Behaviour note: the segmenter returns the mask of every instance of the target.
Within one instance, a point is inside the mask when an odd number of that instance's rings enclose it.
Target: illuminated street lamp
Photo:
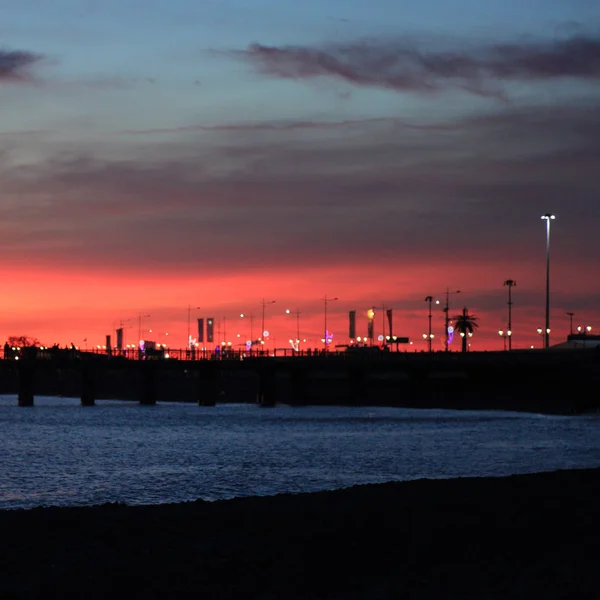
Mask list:
[[[592,327],[588,325],[589,326],[581,327],[583,326],[578,326],[577,329],[578,333],[584,335],[584,336],[590,333],[592,329]]]
[[[498,333],[503,339],[504,351],[508,350],[507,349],[507,337],[509,337],[505,331],[503,330],[499,330]]]
[[[328,298],[326,294],[323,300],[324,302],[324,335],[323,339],[324,347],[326,350],[328,346],[328,341],[327,318],[327,311],[328,303],[334,301],[338,300],[338,297]]]
[[[449,308],[449,294],[456,294],[460,293],[460,290],[457,290],[450,292],[447,287],[445,294],[446,294],[446,301],[444,309],[445,315],[445,352],[449,351]]]
[[[504,286],[508,286],[508,329],[507,333],[508,337],[508,350],[511,351],[512,349],[512,340],[511,336],[512,332],[512,298],[511,294],[512,288],[516,286],[516,281],[510,279],[504,280]]]
[[[549,349],[550,333],[550,258],[550,221],[555,219],[555,214],[547,213],[540,218],[546,221],[546,300],[545,323],[545,340],[544,347]]]
[[[424,335],[423,337],[428,340],[428,351],[432,353],[432,341],[434,337],[432,333],[432,304],[433,300],[434,300],[432,296],[427,296],[425,299],[426,302],[428,302],[428,335]],[[439,304],[439,300],[435,300],[435,304]]]
[[[371,346],[373,346],[374,334],[374,326],[375,310],[373,306],[367,310],[368,328],[368,338]]]
[[[250,322],[250,340],[251,346],[254,342],[253,333],[253,321],[254,315],[252,314],[248,315],[244,313],[240,313],[240,318],[243,319],[248,318]]]
[[[537,328],[537,332],[542,338],[542,347],[544,344],[544,338],[545,340],[544,332],[543,328]],[[550,331],[551,330],[547,330],[547,335],[549,335]]]
[[[434,338],[435,337],[433,333],[429,334],[423,334],[422,336],[424,340],[428,342],[428,346],[429,350],[427,351],[431,352],[432,351],[431,346],[432,346],[432,342]]]
[[[191,313],[192,309],[191,305],[188,305],[187,326],[187,347],[190,348],[192,347],[191,328]],[[194,310],[198,310],[202,307],[195,307]]]
[[[295,314],[296,318],[297,331],[296,340],[295,344],[291,344],[297,352],[299,350],[300,340],[300,313],[299,309],[296,309],[293,314]],[[292,311],[290,309],[286,309],[285,313],[288,314],[292,314]]]
[[[264,340],[265,334],[265,306],[268,304],[272,304],[276,302],[275,300],[270,301],[266,301],[265,302],[264,297],[261,302],[262,306],[262,310],[261,331],[261,340],[265,341]]]

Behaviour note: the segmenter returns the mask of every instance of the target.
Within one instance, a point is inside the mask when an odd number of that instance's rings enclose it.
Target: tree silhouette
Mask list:
[[[462,338],[462,352],[466,352],[468,347],[467,342],[468,337],[470,337],[478,327],[477,318],[473,315],[469,315],[467,307],[463,307],[463,313],[452,318],[455,322],[454,329]]]
[[[36,338],[32,338],[28,336],[23,335],[19,336],[9,336],[8,343],[10,347],[18,347],[22,348],[24,347],[39,346],[39,342]]]

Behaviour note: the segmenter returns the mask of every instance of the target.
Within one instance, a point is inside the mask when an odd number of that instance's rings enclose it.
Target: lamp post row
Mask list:
[[[540,217],[546,222],[546,288],[545,311],[544,347],[549,349],[550,337],[550,243],[551,221],[557,217],[551,213],[546,213]],[[516,286],[516,280],[508,279],[502,284],[508,288],[508,327],[505,336],[503,330],[498,331],[500,335],[504,337],[504,345],[506,350],[506,338],[508,338],[508,351],[512,350],[512,288]],[[445,315],[445,351],[449,352],[449,324],[450,320],[449,313],[449,295],[460,293],[460,290],[451,291],[447,287],[445,292],[446,298],[444,309]],[[434,300],[433,296],[428,296],[424,299],[428,304],[428,332],[427,337],[428,351],[432,353],[432,304]],[[326,295],[323,299],[324,305],[324,332],[323,341],[325,349],[328,345],[327,314],[328,302],[337,301],[338,297],[330,298]],[[261,318],[261,335],[259,339],[263,340],[265,335],[265,309],[266,305],[275,303],[275,300],[267,301],[263,298],[261,302],[262,309]],[[188,347],[190,343],[191,310],[192,306],[188,305],[187,333]],[[151,315],[138,313],[138,338],[141,339],[141,320]],[[570,334],[573,335],[573,312],[566,313],[570,318]],[[299,318],[300,312],[296,309],[297,323],[297,340],[300,340],[299,329]],[[253,316],[250,316],[252,330]],[[439,300],[435,300],[436,304],[439,304]],[[245,314],[239,315],[243,318]],[[194,309],[199,310],[200,306]]]

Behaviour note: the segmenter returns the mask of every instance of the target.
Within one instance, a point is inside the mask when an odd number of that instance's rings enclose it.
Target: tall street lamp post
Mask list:
[[[566,312],[570,319],[570,335],[573,335],[573,318],[575,314],[574,312]]]
[[[449,309],[449,294],[456,294],[460,293],[460,290],[457,290],[450,292],[447,287],[445,294],[446,294],[446,301],[444,309],[445,315],[445,352],[449,351]]]
[[[512,288],[516,286],[516,281],[510,279],[504,280],[504,286],[508,286],[508,328],[507,332],[508,340],[508,350],[511,351],[512,349],[512,297],[511,293]],[[505,342],[506,345],[506,339]]]
[[[540,335],[542,339],[542,347],[544,347],[544,330],[541,328],[537,328],[536,332],[537,330],[538,335]]]
[[[323,341],[325,350],[327,350],[328,345],[328,341],[327,318],[327,311],[328,303],[334,301],[338,300],[338,297],[328,298],[326,294],[323,300],[324,302],[324,336]]]
[[[192,309],[191,305],[188,305],[187,331],[187,347],[188,349],[192,347],[191,336],[191,311]],[[194,310],[198,310],[202,307],[195,307]]]
[[[265,331],[265,306],[269,304],[272,304],[276,302],[275,300],[270,301],[266,301],[265,302],[264,297],[261,302],[262,308],[261,330],[261,334],[260,338],[264,343]]]
[[[540,218],[546,221],[546,296],[545,319],[545,326],[544,347],[549,349],[550,335],[550,259],[550,229],[551,220],[555,220],[555,214],[547,213]]]
[[[254,344],[253,331],[253,323],[254,315],[252,314],[248,315],[244,313],[240,313],[240,318],[244,319],[245,318],[249,318],[250,324],[250,341],[251,345]],[[263,328],[264,326],[264,317],[263,319]]]
[[[295,347],[296,345],[296,351],[298,351],[300,346],[300,313],[299,309],[296,309],[293,313],[296,317],[296,342]],[[292,314],[292,311],[290,309],[286,309],[286,314]]]
[[[138,313],[138,347],[142,337],[142,319],[144,318],[148,318],[152,315],[146,314]]]
[[[434,336],[432,333],[432,304],[433,300],[434,300],[432,296],[427,296],[425,299],[426,302],[428,302],[428,333],[427,337],[428,345],[428,350],[431,354],[432,350],[432,341]],[[435,300],[436,304],[439,304],[439,300]]]

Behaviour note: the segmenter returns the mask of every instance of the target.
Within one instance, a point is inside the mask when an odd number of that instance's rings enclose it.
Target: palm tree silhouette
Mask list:
[[[473,315],[469,315],[467,307],[464,307],[461,315],[458,315],[452,318],[455,322],[454,329],[462,336],[462,352],[467,352],[467,341],[468,337],[473,336],[474,330],[478,328],[477,317]]]

